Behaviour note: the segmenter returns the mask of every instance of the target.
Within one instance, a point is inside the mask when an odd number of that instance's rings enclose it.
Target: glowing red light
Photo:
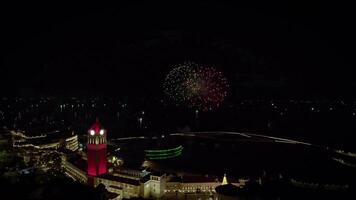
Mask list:
[[[95,176],[99,175],[104,174],[107,172],[106,158],[107,145],[105,141],[106,141],[104,133],[104,130],[98,120],[91,126],[90,130],[89,128],[89,133],[88,137],[89,137],[87,145],[87,171],[88,175]],[[99,137],[100,141],[104,141],[104,143],[98,143],[96,142]]]

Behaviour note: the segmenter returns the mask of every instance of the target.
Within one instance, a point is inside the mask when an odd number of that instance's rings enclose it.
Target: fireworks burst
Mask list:
[[[228,84],[222,73],[214,68],[210,67],[204,67],[189,63],[177,66],[168,74],[163,85],[164,91],[167,96],[178,104],[185,105],[192,108],[204,111],[213,110],[219,107],[222,103],[227,94]]]

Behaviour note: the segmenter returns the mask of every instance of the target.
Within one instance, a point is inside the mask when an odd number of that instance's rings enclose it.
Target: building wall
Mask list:
[[[140,185],[133,185],[125,183],[123,183],[111,180],[98,177],[95,177],[94,181],[94,185],[95,187],[101,183],[105,185],[107,189],[110,187],[113,192],[115,191],[112,186],[114,186],[117,188],[122,188],[121,190],[117,189],[115,193],[120,194],[122,198],[126,198],[139,197],[140,195]]]
[[[182,183],[181,188],[182,191],[187,192],[192,192],[201,191],[205,192],[208,191],[215,192],[215,187],[216,187],[222,183],[216,182],[202,182],[200,183]]]
[[[167,182],[165,192],[172,192],[179,191],[184,193],[187,192],[195,192],[199,191],[206,192],[215,192],[215,187],[219,186],[222,183],[218,182],[193,182],[188,183],[174,182]],[[233,184],[236,185],[236,183]]]
[[[164,195],[166,187],[166,176],[165,174],[161,176],[158,176],[150,175],[150,179],[147,181],[143,183],[141,183],[141,197],[146,198],[156,198],[156,199],[160,198]]]
[[[144,183],[141,183],[141,193],[140,191],[141,197],[146,198],[150,198],[150,190],[151,192],[150,185],[150,181],[148,181]]]
[[[155,198],[159,198],[163,196],[165,192],[166,186],[166,176],[165,174],[161,176],[157,176],[151,175],[150,178],[150,195]]]
[[[188,183],[176,182],[167,182],[165,192],[172,192],[179,191],[184,193],[200,191],[205,192],[215,192],[215,188],[222,184],[219,182],[192,182]],[[242,179],[239,179],[239,182],[233,183],[232,184],[238,187],[243,187],[245,184],[246,180]]]
[[[64,169],[66,174],[70,176],[76,180],[84,184],[87,184],[88,182],[88,180],[86,172],[81,170],[69,162],[64,158],[62,156],[62,165]]]
[[[94,176],[102,174],[104,174],[107,172],[106,161],[106,144],[88,144],[87,147],[87,155],[88,171],[87,171],[89,175]]]
[[[180,182],[167,182],[166,184],[166,188],[165,192],[176,192],[176,191],[181,189],[182,187],[181,185],[183,184]]]
[[[79,146],[78,141],[78,136],[76,135],[73,136],[68,138],[66,138],[65,143],[66,148],[72,151],[77,151]]]

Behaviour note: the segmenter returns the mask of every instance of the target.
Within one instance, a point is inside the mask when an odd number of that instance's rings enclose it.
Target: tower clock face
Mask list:
[[[104,135],[105,131],[106,130],[102,129],[99,131],[99,133],[101,136]],[[95,130],[90,130],[89,133],[92,137],[93,136],[95,135]]]

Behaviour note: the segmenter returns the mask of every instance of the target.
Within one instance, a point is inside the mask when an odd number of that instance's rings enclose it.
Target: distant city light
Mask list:
[[[141,117],[138,119],[140,128],[142,127],[143,118]]]
[[[94,130],[90,130],[90,135],[92,135],[92,137],[95,133],[95,131]]]
[[[104,130],[102,128],[99,133],[100,135],[104,135]]]

